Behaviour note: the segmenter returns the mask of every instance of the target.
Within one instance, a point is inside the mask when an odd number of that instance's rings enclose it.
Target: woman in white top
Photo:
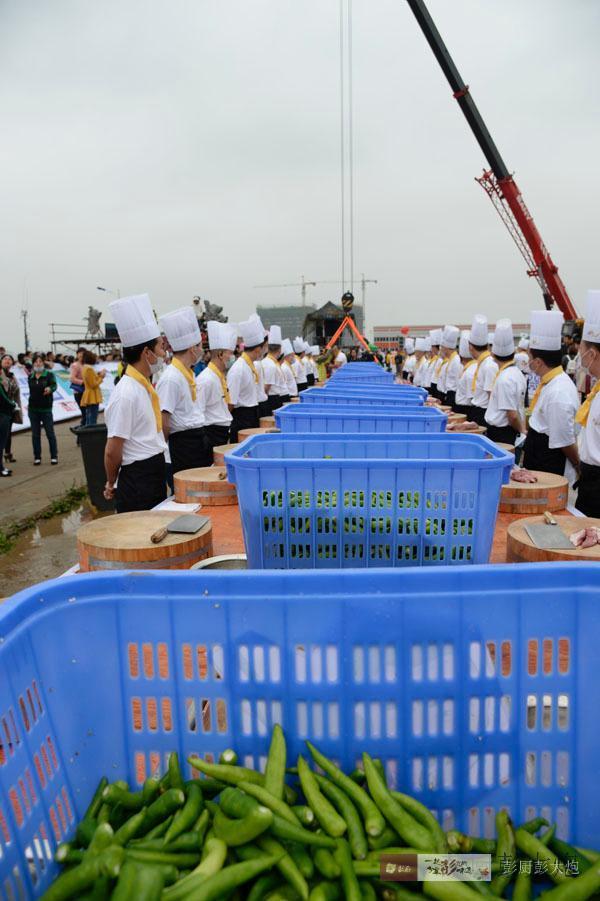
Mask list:
[[[269,330],[268,343],[268,354],[262,359],[262,370],[268,386],[269,415],[282,406],[284,402],[289,402],[289,395],[280,363],[282,337],[280,325],[272,325]]]
[[[114,300],[109,306],[123,346],[123,357],[127,367],[124,374],[113,391],[105,411],[107,438],[104,461],[107,479],[104,491],[105,499],[115,499],[117,513],[151,509],[166,498],[166,476],[165,451],[167,447],[162,430],[162,421],[159,398],[150,381],[151,376],[162,369],[165,350],[148,294]]]
[[[293,342],[293,348],[295,353],[295,357],[292,363],[292,368],[297,387],[298,394],[308,387],[307,371],[304,358],[305,356],[305,343],[302,338],[296,337]]]
[[[523,466],[528,469],[565,475],[573,481],[575,472],[579,467],[579,457],[576,439],[575,417],[579,407],[578,393],[573,382],[563,371],[561,345],[562,341],[563,315],[558,311],[531,311],[531,335],[529,347],[529,369],[539,377],[540,381],[538,388],[530,399],[530,416],[524,450]]]
[[[460,374],[462,370],[462,364],[457,349],[460,332],[458,328],[452,325],[448,325],[443,328],[440,351],[443,360],[437,383],[438,395],[444,404],[454,407],[456,390]]]
[[[419,387],[423,387],[423,379],[428,363],[428,339],[422,338],[417,338],[415,342],[415,366],[413,374],[413,384]]]
[[[227,380],[231,403],[233,407],[230,433],[231,441],[236,443],[240,429],[259,428],[259,417],[260,377],[255,364],[262,356],[265,339],[265,331],[260,320],[256,317],[239,323],[238,329],[244,343],[244,351],[234,363],[228,372]]]
[[[234,352],[237,342],[237,325],[208,321],[207,326],[208,341],[211,354],[211,359],[208,365],[196,378],[198,393],[198,400],[204,419],[204,441],[207,453],[211,458],[211,466],[213,448],[229,442],[232,413],[232,405],[226,378],[226,374],[234,359]]]
[[[469,349],[472,356],[476,361],[472,383],[473,394],[467,417],[469,421],[473,421],[480,425],[485,427],[485,414],[489,403],[491,391],[499,368],[488,348],[488,334],[487,318],[481,314],[476,314],[473,320],[470,335]]]
[[[461,359],[461,373],[457,383],[455,398],[455,402],[453,406],[453,411],[459,413],[464,414],[468,416],[473,394],[472,382],[476,361],[472,358],[469,345],[470,332],[466,330],[461,333],[459,344],[459,355]]]
[[[588,291],[585,320],[580,348],[581,368],[597,382],[576,415],[576,420],[583,428],[580,446],[580,465],[579,488],[576,508],[587,517],[600,517],[600,327],[600,291]]]
[[[490,440],[514,445],[517,437],[525,431],[524,403],[526,384],[524,376],[515,365],[514,356],[515,349],[511,320],[502,319],[497,322],[492,344],[492,350],[497,366],[497,371],[492,384],[489,401],[485,414],[485,422],[487,429],[487,436]]]
[[[203,431],[204,419],[202,411],[197,401],[197,389],[192,368],[203,354],[201,334],[195,312],[192,307],[186,307],[160,317],[159,323],[173,351],[173,360],[163,371],[156,386],[161,405],[163,433],[168,442],[173,475],[182,470],[211,464],[212,460],[207,460]]]
[[[283,357],[281,365],[281,369],[284,377],[287,391],[287,400],[298,396],[298,390],[292,365],[295,357],[292,342],[288,339],[284,339],[281,348]]]

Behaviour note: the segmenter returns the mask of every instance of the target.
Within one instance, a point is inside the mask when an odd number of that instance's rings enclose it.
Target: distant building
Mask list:
[[[266,329],[275,324],[280,325],[283,336],[292,339],[298,335],[302,335],[305,320],[308,315],[315,312],[317,308],[312,304],[307,304],[304,308],[300,305],[288,306],[257,306],[256,311]]]
[[[257,306],[256,310],[266,329],[274,324],[280,325],[284,337],[292,338],[299,335],[312,344],[318,344],[322,346],[328,342],[341,323],[345,315],[341,306],[328,302],[318,309],[314,304],[291,306]],[[363,311],[361,306],[355,304],[352,311],[352,315],[358,328],[362,334],[363,324]],[[340,340],[344,347],[355,346],[357,342],[354,336],[347,329]]]
[[[397,348],[403,345],[405,337],[428,337],[430,329],[443,328],[444,323],[438,324],[394,326],[375,326],[373,330],[374,336],[374,342],[379,349],[386,350]],[[529,323],[513,323],[513,332],[516,340],[523,334],[529,334]],[[471,322],[457,325],[460,330],[470,330]],[[495,323],[489,323],[489,329],[492,333],[495,328]],[[408,330],[405,335],[402,331],[403,328]]]

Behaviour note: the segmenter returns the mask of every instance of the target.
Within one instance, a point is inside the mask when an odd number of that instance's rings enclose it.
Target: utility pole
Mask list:
[[[367,337],[367,329],[366,306],[366,284],[376,284],[379,282],[374,279],[369,279],[365,278],[365,274],[363,272],[361,275],[361,290],[362,296],[363,318],[363,332]]]
[[[310,281],[306,282],[303,274],[301,277],[301,291],[302,305],[302,309],[305,310],[306,304],[306,290],[307,286],[316,286],[318,282]]]
[[[24,309],[21,312],[21,316],[23,320],[24,334],[24,350],[27,355],[30,349],[29,341],[28,328],[28,311]]]

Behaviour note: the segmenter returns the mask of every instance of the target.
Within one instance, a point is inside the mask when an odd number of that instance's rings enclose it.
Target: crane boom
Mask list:
[[[577,315],[566,288],[517,185],[506,165],[480,113],[467,85],[463,80],[423,0],[406,0],[437,60],[470,127],[490,167],[478,181],[491,199],[513,239],[528,263],[528,275],[536,278],[542,290],[546,307],[550,308],[554,303],[568,320],[576,319]]]

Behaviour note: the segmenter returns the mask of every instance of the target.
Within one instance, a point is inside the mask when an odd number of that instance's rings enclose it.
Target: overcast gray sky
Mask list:
[[[338,0],[0,0],[0,257],[1,343],[22,350],[20,309],[27,294],[34,346],[48,346],[48,322],[77,322],[92,303],[107,313],[107,297],[94,290],[99,283],[126,293],[149,292],[159,314],[188,303],[196,293],[222,304],[233,320],[243,318],[260,302],[293,302],[300,298],[297,289],[254,291],[253,284],[337,279],[340,274]],[[524,276],[524,263],[475,179],[485,165],[483,158],[416,23],[404,0],[354,0],[354,57],[356,208],[356,270],[380,281],[368,294],[369,324],[467,321],[475,310],[523,321],[541,302],[537,285]],[[506,161],[513,170],[579,311],[588,287],[599,287],[600,160],[600,3],[595,0],[428,0],[430,9]],[[312,302],[336,298],[334,285],[309,290]]]

